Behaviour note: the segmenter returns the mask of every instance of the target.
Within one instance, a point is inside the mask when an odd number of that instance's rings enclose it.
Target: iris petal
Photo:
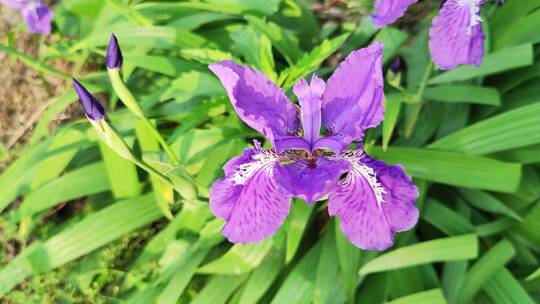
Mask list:
[[[346,177],[337,187],[335,191],[330,194],[328,206],[329,214],[340,218],[340,226],[343,232],[357,247],[370,250],[383,250],[391,246],[394,241],[394,233],[407,230],[414,226],[418,219],[418,210],[415,205],[415,201],[418,196],[418,190],[400,165],[388,165],[381,161],[375,160],[357,151],[344,157],[351,162],[351,169]]]
[[[279,88],[261,72],[254,70],[250,66],[244,67],[228,60],[213,64],[212,63],[209,67],[220,80],[225,88],[232,104],[241,119],[254,129],[266,137],[273,144],[277,137],[289,136],[297,133],[299,126],[299,122],[297,112],[294,106],[289,100],[282,90]]]
[[[296,197],[303,199],[310,204],[326,196],[335,188],[342,173],[346,172],[349,166],[347,162],[342,160],[331,160],[324,157],[320,157],[315,160],[301,160],[285,166],[280,165],[276,165],[276,178],[282,187]]]
[[[461,64],[480,66],[483,58],[484,52],[483,46],[485,37],[483,33],[480,15],[479,14],[480,7],[484,2],[481,0],[448,0],[443,5],[438,15],[433,20],[430,32],[429,49],[433,60],[438,67],[443,70],[447,70],[452,69]]]
[[[383,120],[383,111],[382,100],[384,99],[382,69],[382,42],[376,42],[366,48],[355,51],[347,56],[327,82],[326,90],[323,96],[322,115],[322,121],[326,128],[346,145],[353,141],[362,139],[364,130],[378,125]]]
[[[226,223],[222,230],[223,235],[230,241],[236,243],[246,243],[257,242],[274,234],[284,221],[289,211],[290,203],[290,195],[282,191],[276,182],[273,173],[274,165],[277,161],[277,156],[269,151],[260,149],[246,149],[243,154],[230,160],[224,167],[226,174],[225,178],[216,180],[210,189],[210,208],[215,215],[225,219]]]
[[[395,21],[399,18],[402,17],[410,5],[418,1],[416,0],[377,0],[375,4],[375,8],[376,14],[372,16],[372,20],[375,26],[382,27]]]

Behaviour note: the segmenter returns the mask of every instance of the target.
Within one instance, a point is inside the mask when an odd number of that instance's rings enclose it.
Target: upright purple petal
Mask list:
[[[271,152],[257,148],[255,149],[246,149],[243,154],[230,160],[224,167],[226,175],[223,179],[216,180],[210,189],[210,208],[215,215],[225,219],[226,223],[222,230],[223,235],[230,241],[236,243],[246,243],[257,242],[274,234],[284,221],[289,211],[290,203],[290,195],[283,192],[276,182],[273,174],[274,166],[277,161],[277,156]]]
[[[416,0],[377,0],[375,4],[375,15],[372,15],[372,21],[375,26],[379,27],[383,27],[388,24],[395,22],[398,18],[402,17],[410,5],[418,1]]]
[[[45,4],[41,2],[31,2],[20,10],[23,17],[28,26],[30,32],[34,33],[43,34],[49,34],[51,31],[51,22],[53,17],[53,13],[51,9]]]
[[[383,250],[391,246],[394,241],[394,233],[407,230],[413,227],[418,219],[418,210],[415,205],[415,201],[418,196],[418,190],[400,165],[388,165],[381,161],[375,160],[365,155],[361,155],[359,151],[349,152],[343,156],[351,163],[351,169],[345,179],[337,186],[335,191],[330,194],[328,208],[330,215],[340,217],[340,226],[345,235],[349,238],[354,245],[363,249],[374,250]]]
[[[483,58],[484,52],[483,46],[485,37],[483,33],[480,14],[480,8],[484,0],[448,0],[443,5],[438,15],[433,20],[429,34],[430,38],[429,43],[429,48],[431,56],[434,62],[440,69],[445,70],[452,69],[459,65],[471,65],[480,66]]]
[[[323,157],[319,157],[314,160],[305,160],[299,161],[286,165],[276,165],[276,178],[282,187],[296,197],[303,199],[310,204],[322,198],[330,193],[336,186],[340,176],[349,168],[348,162],[341,160],[330,160]]]
[[[322,122],[332,135],[340,138],[345,146],[354,140],[361,140],[365,129],[377,126],[383,119],[383,109],[382,102],[384,98],[382,68],[382,42],[375,42],[368,47],[353,52],[347,56],[327,82],[326,90],[323,96],[322,115]]]
[[[326,87],[324,81],[315,75],[312,75],[311,84],[308,84],[306,80],[303,79],[294,86],[293,91],[298,98],[301,109],[300,111],[303,130],[303,138],[312,145],[319,138],[321,126],[321,115],[322,97]]]
[[[241,119],[251,127],[259,132],[273,143],[277,137],[296,135],[299,127],[299,123],[296,110],[283,91],[262,73],[253,69],[249,66],[243,67],[231,61],[223,61],[218,63],[212,64],[209,67],[220,80],[225,88],[227,92],[231,102]]]

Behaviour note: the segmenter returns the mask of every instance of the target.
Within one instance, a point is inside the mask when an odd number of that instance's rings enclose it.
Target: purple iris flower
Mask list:
[[[429,48],[433,62],[442,70],[447,70],[452,69],[460,65],[471,65],[480,66],[484,55],[483,43],[485,38],[482,28],[480,13],[480,9],[485,0],[443,0],[441,3],[441,8],[438,15],[433,20],[430,30]],[[375,4],[376,14],[372,16],[373,23],[378,27],[382,27],[393,22],[403,15],[409,6],[418,0],[378,0]]]
[[[51,31],[51,23],[53,16],[53,12],[46,4],[39,0],[0,0],[0,2],[16,9],[19,10],[23,18],[27,24],[30,32],[34,33],[43,34],[49,34]]]
[[[383,119],[382,43],[378,42],[366,48],[351,52],[326,83],[314,75],[309,83],[303,79],[294,86],[293,90],[299,101],[299,109],[289,101],[285,93],[262,73],[251,68],[241,66],[231,61],[224,61],[210,65],[210,69],[215,73],[224,86],[235,110],[243,121],[267,138],[274,148],[266,149],[256,142],[253,148],[246,148],[242,155],[233,158],[223,166],[225,177],[215,181],[210,190],[210,208],[215,215],[227,221],[221,232],[232,242],[239,243],[256,242],[273,235],[284,221],[288,213],[292,196],[302,198],[310,204],[318,200],[328,198],[329,215],[340,217],[340,226],[345,235],[357,246],[364,249],[381,250],[388,248],[393,244],[394,233],[407,230],[414,226],[418,218],[418,212],[415,203],[419,191],[400,165],[388,165],[367,155],[360,144],[357,149],[346,150],[351,143],[362,141],[365,129],[376,127]],[[325,132],[321,137],[322,126]]]
[[[372,16],[372,21],[375,26],[379,27],[383,27],[388,24],[392,23],[404,15],[409,6],[417,2],[419,0],[377,0],[375,4],[375,8],[376,14]]]
[[[438,15],[433,19],[432,26],[430,30],[429,48],[433,61],[440,69],[445,70],[453,69],[460,64],[480,66],[484,55],[484,36],[481,21],[480,8],[484,1],[482,0],[447,0],[444,3]]]

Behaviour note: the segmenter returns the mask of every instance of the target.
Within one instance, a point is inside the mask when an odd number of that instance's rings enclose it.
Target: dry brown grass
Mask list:
[[[0,51],[0,143],[11,152],[16,152],[14,147],[24,144],[31,134],[32,129],[51,98],[65,91],[67,83],[62,79],[56,77],[42,76],[37,72],[23,63]],[[15,45],[18,51],[23,52],[34,57],[40,57],[40,39],[48,39],[43,37],[20,31],[15,36]],[[4,6],[0,6],[0,42],[7,44],[7,33],[19,24],[21,20],[17,11]],[[55,68],[66,70],[66,64],[60,63],[54,63]]]

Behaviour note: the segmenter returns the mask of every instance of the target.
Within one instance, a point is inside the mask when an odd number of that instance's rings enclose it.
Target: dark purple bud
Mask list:
[[[105,113],[104,109],[91,93],[87,89],[83,87],[81,83],[74,78],[73,79],[73,86],[79,97],[79,101],[85,113],[88,118],[94,121],[99,121],[104,117]]]
[[[110,40],[107,51],[106,62],[107,67],[110,69],[121,68],[123,61],[123,57],[116,36],[112,33]]]
[[[401,57],[397,56],[392,62],[390,66],[390,70],[395,74],[402,70],[402,61]]]
[[[505,0],[499,0],[499,5],[503,5],[505,2]]]

